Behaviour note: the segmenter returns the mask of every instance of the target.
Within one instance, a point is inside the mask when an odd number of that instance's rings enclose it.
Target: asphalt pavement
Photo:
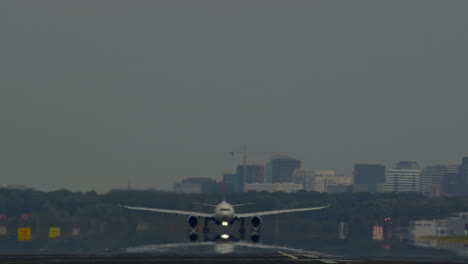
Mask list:
[[[114,255],[18,255],[4,255],[0,256],[0,264],[49,264],[72,264],[104,264],[109,263],[132,264],[145,264],[156,263],[160,264],[189,263],[206,263],[213,264],[217,263],[228,264],[233,263],[237,264],[241,263],[266,264],[298,263],[323,264],[371,264],[399,264],[412,263],[416,264],[429,263],[433,264],[446,263],[448,261],[441,261],[435,262],[428,260],[419,259],[411,260],[367,260],[345,259],[337,257],[325,257],[317,255],[303,254],[294,254],[278,251],[276,254],[244,256],[240,255],[232,256],[189,256],[132,254],[124,255],[120,254]]]

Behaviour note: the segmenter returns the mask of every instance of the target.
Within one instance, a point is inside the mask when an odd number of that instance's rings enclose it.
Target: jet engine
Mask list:
[[[260,228],[262,224],[262,218],[259,216],[255,216],[251,217],[250,221],[252,228],[254,231],[258,231]]]
[[[196,216],[190,216],[187,218],[187,222],[191,231],[195,231],[197,229],[199,222],[199,218]]]
[[[252,233],[250,238],[253,243],[258,243],[260,239],[260,237],[259,233],[255,232]]]
[[[192,242],[196,242],[198,239],[198,234],[197,232],[193,232],[193,231],[189,233],[189,240]]]

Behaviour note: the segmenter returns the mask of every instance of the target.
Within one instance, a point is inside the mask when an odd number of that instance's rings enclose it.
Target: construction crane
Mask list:
[[[276,153],[268,152],[247,152],[245,148],[244,147],[244,151],[237,152],[235,151],[229,152],[230,155],[234,157],[236,155],[242,155],[243,174],[242,181],[242,191],[245,191],[245,186],[247,179],[247,154],[258,154],[262,155],[266,154],[270,155],[274,155]]]

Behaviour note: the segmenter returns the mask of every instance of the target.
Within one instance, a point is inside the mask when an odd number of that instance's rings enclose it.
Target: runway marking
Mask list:
[[[319,261],[320,261],[327,264],[331,264],[338,263],[336,261],[332,260],[323,259],[319,259]]]
[[[283,252],[282,251],[278,251],[279,254],[280,252],[280,254],[295,260],[299,259],[297,257]]]

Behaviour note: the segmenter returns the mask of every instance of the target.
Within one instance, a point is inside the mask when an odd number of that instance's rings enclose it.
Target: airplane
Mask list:
[[[187,222],[190,229],[189,237],[190,241],[195,242],[198,238],[198,234],[197,232],[200,218],[204,218],[204,226],[203,231],[205,235],[209,232],[208,225],[208,221],[211,221],[218,225],[226,227],[238,221],[240,222],[241,227],[239,231],[242,237],[245,232],[244,223],[248,218],[252,229],[251,240],[253,242],[259,242],[260,238],[259,234],[262,223],[262,216],[282,214],[307,211],[319,210],[328,208],[331,204],[325,206],[291,209],[276,210],[256,212],[236,214],[234,208],[237,207],[253,204],[254,203],[236,204],[232,205],[228,203],[223,199],[223,201],[217,205],[205,204],[199,204],[201,205],[215,208],[213,214],[178,210],[153,208],[139,207],[120,205],[119,206],[132,210],[148,211],[161,213],[188,216]],[[222,233],[219,238],[224,239],[231,239],[231,236]]]

